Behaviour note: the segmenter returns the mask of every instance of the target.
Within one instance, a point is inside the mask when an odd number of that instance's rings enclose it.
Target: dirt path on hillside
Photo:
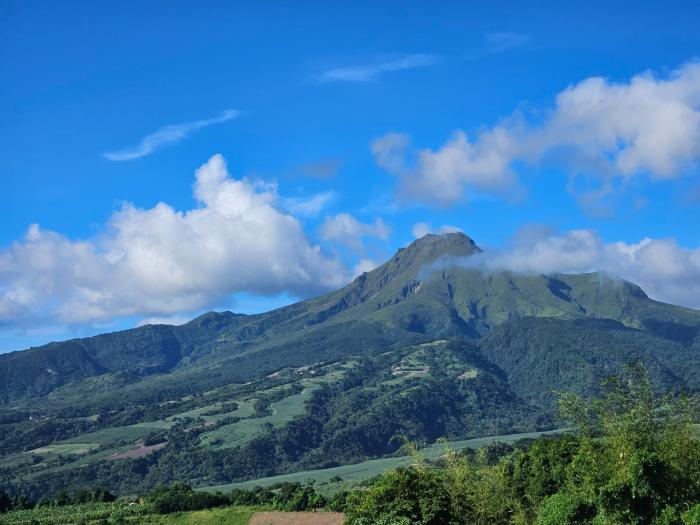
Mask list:
[[[344,514],[340,513],[324,512],[257,512],[253,516],[247,525],[342,525],[344,520]]]

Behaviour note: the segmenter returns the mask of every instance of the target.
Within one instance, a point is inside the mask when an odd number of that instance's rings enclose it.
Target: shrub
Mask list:
[[[369,489],[351,494],[346,505],[346,522],[354,525],[386,523],[391,524],[442,525],[451,521],[451,517],[449,496],[445,488],[444,479],[440,472],[415,468],[401,468],[383,475]]]
[[[540,508],[537,518],[537,525],[584,525],[589,524],[596,514],[596,510],[595,506],[588,502],[584,501],[580,498],[564,492],[558,492],[545,500]]]
[[[12,501],[8,495],[4,491],[0,490],[0,513],[6,512],[12,509]]]
[[[690,509],[682,514],[682,521],[684,525],[700,525],[700,503],[695,505]]]
[[[146,499],[152,504],[155,512],[162,514],[167,514],[175,512],[192,511],[227,505],[229,504],[229,499],[221,493],[213,494],[195,491],[187,485],[183,484],[176,484],[169,488],[162,488],[154,490]]]

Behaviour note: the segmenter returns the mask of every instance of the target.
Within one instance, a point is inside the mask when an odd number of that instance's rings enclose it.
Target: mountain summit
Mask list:
[[[192,375],[209,377],[207,383],[248,380],[283,366],[294,366],[355,353],[370,353],[423,340],[457,337],[478,340],[503,324],[523,318],[576,319],[608,319],[630,328],[664,330],[670,333],[692,333],[699,318],[698,312],[653,301],[636,285],[601,274],[557,275],[526,275],[503,271],[484,273],[463,263],[481,250],[471,238],[461,232],[425,236],[398,250],[386,263],[357,277],[352,283],[335,292],[256,315],[238,315],[227,312],[206,314],[182,326],[154,325],[0,355],[0,403],[45,395],[57,388],[83,379],[118,373],[132,374],[130,382],[137,383],[144,377],[178,371],[174,384],[182,383],[182,389],[192,388]]]

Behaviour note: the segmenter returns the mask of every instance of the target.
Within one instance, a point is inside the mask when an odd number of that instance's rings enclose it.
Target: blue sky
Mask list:
[[[337,287],[425,232],[460,229],[497,255],[498,264],[519,271],[608,271],[640,283],[654,298],[700,308],[700,181],[697,162],[700,157],[700,39],[698,2],[447,2],[257,3],[227,2],[6,2],[0,8],[0,69],[3,79],[0,101],[0,203],[4,212],[0,238],[0,352],[157,320],[181,321],[209,308],[256,312]]]

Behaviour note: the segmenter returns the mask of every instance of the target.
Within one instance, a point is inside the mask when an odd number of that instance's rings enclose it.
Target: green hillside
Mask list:
[[[700,312],[652,301],[638,286],[603,274],[531,275],[476,270],[470,258],[481,250],[464,234],[426,235],[400,251],[382,266],[360,276],[341,290],[262,314],[207,313],[182,326],[154,325],[0,355],[0,482],[12,491],[41,495],[62,487],[80,487],[98,483],[121,495],[184,479],[196,486],[219,485],[294,472],[345,465],[395,453],[403,438],[430,443],[441,437],[457,440],[512,433],[548,430],[557,427],[554,393],[568,389],[586,396],[598,395],[600,380],[636,360],[645,362],[657,391],[699,390]]]

